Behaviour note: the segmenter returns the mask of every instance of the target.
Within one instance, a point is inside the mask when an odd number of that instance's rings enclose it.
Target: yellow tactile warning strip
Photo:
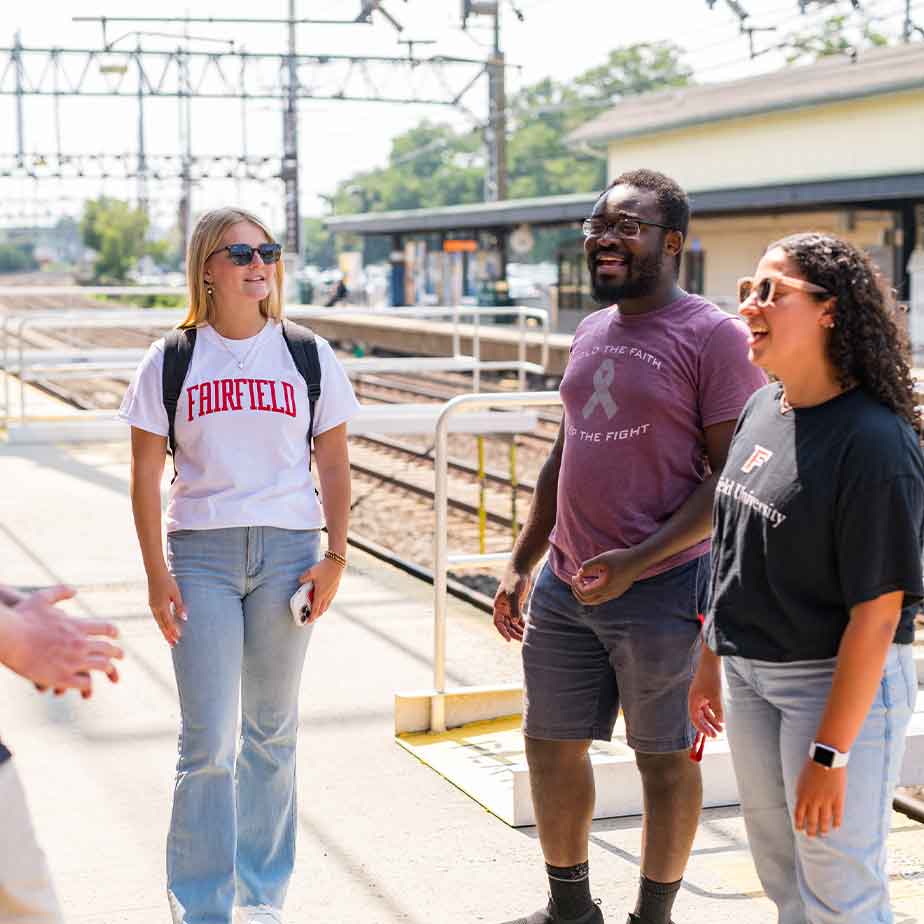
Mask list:
[[[514,824],[514,769],[525,769],[525,754],[520,715],[512,715],[488,721],[473,723],[441,733],[406,733],[395,738],[399,744],[489,811],[508,824]],[[591,756],[631,758],[633,754],[624,741],[624,728],[620,717],[613,742],[595,742],[591,750]]]
[[[502,821],[513,825],[514,801],[514,769],[526,766],[520,716],[512,715],[488,721],[474,723],[439,734],[409,733],[395,738],[400,745]],[[738,809],[718,809],[719,815],[704,814],[688,870],[688,878],[706,896],[718,899],[757,900],[761,906],[767,902],[752,862]],[[903,924],[924,924],[924,826],[893,812],[888,845],[891,898],[897,921]],[[591,754],[607,757],[623,757],[632,754],[624,742],[621,718],[612,743],[595,742]],[[596,826],[592,841],[605,849],[610,836],[605,826],[598,830]]]
[[[512,768],[525,761],[520,715],[512,715],[492,720],[474,723],[440,733],[410,733],[397,736],[396,741],[408,751],[503,821],[512,824],[513,780]]]

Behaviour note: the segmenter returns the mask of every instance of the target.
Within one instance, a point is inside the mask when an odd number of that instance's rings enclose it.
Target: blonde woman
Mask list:
[[[194,230],[188,252],[189,311],[178,333],[152,344],[125,396],[119,416],[132,426],[132,506],[148,581],[150,609],[172,653],[181,710],[178,768],[167,848],[168,893],[174,924],[226,924],[236,905],[245,924],[278,922],[293,866],[296,829],[295,755],[300,678],[312,625],[333,602],[345,563],[350,490],[346,423],[359,407],[347,378],[326,341],[316,338],[321,394],[309,409],[308,386],[293,358],[289,337],[295,330],[282,320],[283,266],[279,246],[262,220],[240,209],[222,208],[203,215]],[[164,394],[178,336],[190,347],[171,422]],[[175,475],[166,510],[167,554],[163,555],[160,488],[169,441],[174,448]],[[310,623],[300,627],[290,615],[289,599],[301,583],[314,582]],[[327,552],[320,551],[322,512],[313,487],[307,441],[310,419],[327,531]]]

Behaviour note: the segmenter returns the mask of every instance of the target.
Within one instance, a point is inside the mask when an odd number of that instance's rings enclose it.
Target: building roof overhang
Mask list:
[[[769,113],[813,107],[924,88],[924,47],[918,42],[889,47],[865,50],[856,57],[833,56],[809,65],[787,68],[772,73],[727,82],[685,86],[628,97],[572,132],[568,137],[569,143],[579,147],[604,147],[619,140]]]
[[[594,194],[580,193],[570,195],[475,204],[438,208],[338,216],[325,219],[324,224],[331,231],[364,234],[455,234],[511,228],[521,224],[542,225],[578,224],[589,214],[597,198]],[[915,174],[875,177],[863,177],[729,189],[699,191],[690,194],[693,217],[742,214],[764,211],[807,210],[837,207],[889,207],[900,201],[924,201],[924,172]]]

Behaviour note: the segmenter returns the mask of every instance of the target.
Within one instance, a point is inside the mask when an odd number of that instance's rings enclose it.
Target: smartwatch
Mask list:
[[[830,746],[817,742],[812,741],[809,750],[809,755],[810,759],[828,769],[845,767],[848,763],[849,757],[849,752],[841,752]]]

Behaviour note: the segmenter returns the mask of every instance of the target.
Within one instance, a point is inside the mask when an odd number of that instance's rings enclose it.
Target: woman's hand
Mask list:
[[[794,823],[796,830],[802,831],[809,837],[827,835],[831,829],[841,826],[847,783],[847,767],[827,768],[808,758],[798,779],[794,815]]]
[[[720,658],[711,651],[707,646],[703,645],[699,663],[688,693],[688,706],[690,719],[697,731],[711,738],[717,737],[724,730],[724,711],[722,701]]]
[[[321,617],[331,604],[338,590],[344,567],[338,563],[325,557],[299,576],[300,585],[312,580],[314,586],[310,614],[308,622],[312,623]]]
[[[148,577],[149,607],[165,639],[170,646],[174,647],[182,636],[181,623],[186,621],[187,617],[186,611],[179,588],[173,576],[166,569]]]

